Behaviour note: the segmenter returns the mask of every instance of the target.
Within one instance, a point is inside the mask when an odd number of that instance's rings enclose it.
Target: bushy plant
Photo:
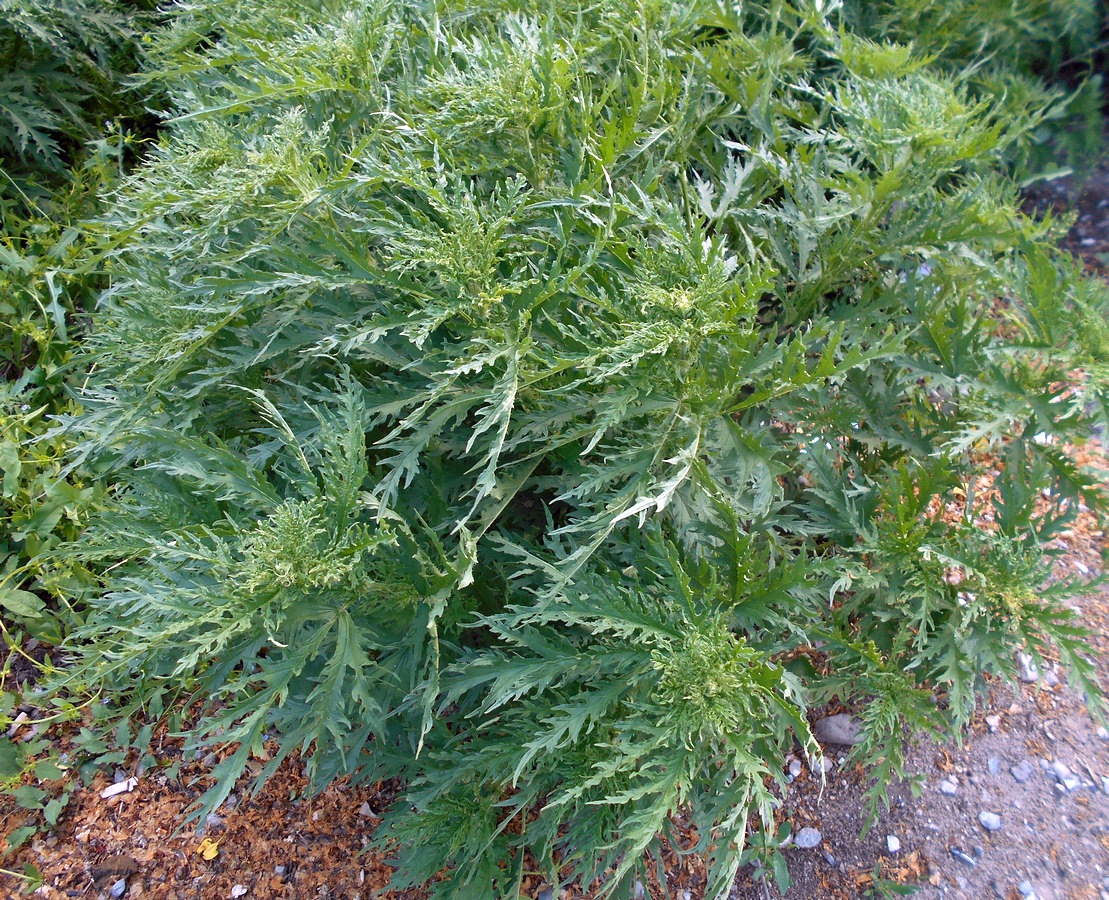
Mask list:
[[[60,176],[69,165],[79,162],[84,144],[103,138],[106,120],[134,113],[140,98],[129,94],[126,79],[135,68],[137,30],[148,23],[141,15],[153,5],[147,0],[0,0],[0,154],[10,175],[13,170],[35,182]]]
[[[965,724],[986,674],[1015,679],[1015,652],[1061,652],[1083,686],[1091,685],[1073,613],[1043,591],[1043,540],[1101,494],[1065,449],[1106,407],[1104,328],[1078,346],[1059,321],[1104,322],[1106,294],[1057,263],[1050,223],[1025,218],[1003,168],[1010,151],[1051,109],[1046,94],[995,103],[902,44],[877,43],[842,29],[833,3],[394,3],[384,0],[201,2],[180,5],[151,57],[175,109],[163,142],[103,221],[113,283],[97,311],[83,414],[69,420],[82,457],[112,468],[121,488],[75,553],[112,566],[73,648],[82,658],[69,680],[109,694],[119,712],[198,700],[194,745],[232,744],[204,809],[222,802],[254,753],[268,757],[261,777],[299,750],[317,787],[338,775],[405,777],[409,792],[380,834],[397,843],[399,884],[432,879],[439,897],[513,896],[525,865],[623,893],[679,812],[693,822],[710,870],[709,896],[725,896],[753,829],[773,837],[782,758],[796,742],[816,760],[806,709],[831,699],[867,700],[859,757],[895,776],[903,724],[928,730]]]
[[[974,89],[1003,104],[1013,99],[1020,106],[1028,95],[1053,96],[1056,101],[1039,127],[1030,130],[1011,160],[1026,177],[1033,178],[1060,173],[1059,160],[1086,173],[1104,153],[1105,101],[1103,76],[1105,39],[1109,32],[1109,10],[1101,0],[1074,0],[1064,3],[1042,0],[952,0],[942,3],[922,0],[844,0],[845,16],[851,30],[875,39],[908,43],[946,70],[963,72]]]

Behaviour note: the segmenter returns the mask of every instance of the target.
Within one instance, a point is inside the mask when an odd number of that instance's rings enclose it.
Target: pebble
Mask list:
[[[1027,782],[1035,772],[1035,768],[1032,763],[1027,760],[1024,760],[1009,769],[1012,776],[1017,782],[1022,784]]]
[[[953,796],[957,794],[958,790],[958,784],[950,775],[949,778],[940,783],[939,788],[940,792],[948,796]]]
[[[987,764],[987,768],[991,775],[999,775],[1001,771],[1001,760],[997,757],[989,757]]]
[[[1028,880],[1023,880],[1018,886],[1018,891],[1023,899],[1024,900],[1036,900],[1036,897],[1034,889],[1032,885]]]
[[[789,762],[789,774],[792,778],[796,778],[800,776],[802,769],[802,765],[800,761],[796,759]]]
[[[999,730],[1001,719],[999,715],[993,714],[995,715],[989,715],[985,717],[985,721],[991,733],[995,733]]]
[[[230,897],[234,900],[243,897],[248,893],[248,889],[244,885],[236,884],[231,888]]]
[[[1039,677],[1039,670],[1030,654],[1022,652],[1018,654],[1018,677],[1021,682],[1028,683],[1035,683]]]
[[[1109,740],[1109,730],[1104,726],[1098,726],[1095,733],[1099,739],[1104,740]]]
[[[1072,774],[1069,768],[1064,763],[1057,761],[1051,763],[1050,769],[1057,781],[1062,781]]]
[[[215,828],[223,825],[223,819],[218,815],[214,813],[209,813],[205,819],[205,825],[209,828]]]
[[[978,819],[983,828],[991,832],[996,832],[1000,830],[1002,826],[1001,817],[994,812],[983,811],[978,814]]]
[[[109,891],[109,895],[113,900],[117,900],[123,896],[127,889],[127,883],[125,879],[118,879],[111,887]]]
[[[817,829],[810,827],[804,827],[796,834],[794,844],[801,849],[812,849],[817,847],[820,843],[822,839],[821,832]]]
[[[888,852],[892,855],[897,854],[901,848],[900,839],[893,835],[888,835],[886,839]]]
[[[950,846],[949,851],[954,859],[970,867],[975,867],[977,864],[975,859],[967,854],[958,847],[954,846]]]
[[[829,774],[834,768],[835,764],[830,758],[826,757],[822,757],[821,762],[822,768],[825,775]]]
[[[845,746],[855,745],[860,740],[861,726],[858,720],[850,714],[842,713],[818,719],[813,725],[813,734],[819,742]]]

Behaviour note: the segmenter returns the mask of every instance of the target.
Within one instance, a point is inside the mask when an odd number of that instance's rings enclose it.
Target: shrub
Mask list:
[[[70,420],[82,457],[112,468],[122,487],[75,553],[113,566],[73,649],[82,656],[70,679],[117,697],[117,714],[197,700],[193,745],[234,744],[200,813],[223,801],[251,756],[273,740],[261,778],[299,750],[317,788],[338,775],[404,777],[409,793],[380,833],[398,843],[398,885],[438,878],[437,896],[510,896],[525,863],[622,892],[681,810],[710,861],[709,896],[725,896],[753,830],[771,853],[783,755],[797,741],[815,759],[806,710],[831,699],[866,700],[858,759],[896,776],[903,725],[932,731],[966,723],[987,675],[1015,679],[1015,652],[1058,652],[1092,692],[1075,616],[1056,599],[1075,585],[1044,590],[1044,540],[1101,495],[1065,445],[1106,412],[1104,293],[1065,266],[1050,245],[1055,225],[1022,216],[1003,162],[1050,109],[1050,97],[1028,94],[999,106],[906,47],[845,32],[824,4],[661,2],[570,4],[211,1],[180,6],[150,55],[175,109],[163,142],[104,219],[112,282],[96,314],[84,413]],[[1076,346],[1077,323],[1103,324]]]
[[[133,112],[134,98],[126,98],[123,81],[135,66],[135,28],[142,23],[136,15],[150,4],[141,0],[0,0],[0,155],[34,175],[47,171],[57,176],[80,155],[80,147],[103,136],[105,119]]]
[[[96,262],[94,242],[79,222],[101,210],[101,198],[119,178],[124,160],[135,145],[131,132],[145,115],[136,97],[127,93],[123,82],[135,62],[135,27],[146,21],[142,3],[35,2],[0,0],[0,207],[4,221],[0,237],[0,405],[0,609],[6,621],[29,626],[39,638],[59,642],[74,604],[95,581],[82,566],[74,567],[51,553],[61,542],[76,538],[96,492],[89,475],[67,472],[68,438],[58,433],[47,435],[53,415],[72,408],[66,392],[83,374],[72,366],[84,314],[107,284]]]
[[[1041,124],[1027,133],[1013,159],[1028,179],[1066,173],[1059,169],[1059,161],[1087,172],[1104,153],[1105,101],[1103,81],[1105,38],[1109,30],[1109,12],[1100,0],[1076,0],[1066,3],[1037,0],[951,0],[942,4],[926,0],[845,0],[845,16],[852,30],[878,40],[894,40],[912,44],[921,55],[928,55],[942,68],[963,72],[976,91],[1003,105],[1013,99],[1020,107],[1026,95],[1052,96],[1056,101]]]

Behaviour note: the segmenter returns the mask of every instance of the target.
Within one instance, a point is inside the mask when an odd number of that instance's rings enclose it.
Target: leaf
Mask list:
[[[52,826],[56,825],[61,814],[67,805],[71,795],[67,792],[50,800],[45,806],[43,810],[43,816],[48,825]]]
[[[35,777],[41,781],[55,781],[65,777],[66,771],[58,767],[55,761],[49,759],[45,759],[36,763],[35,768]]]
[[[23,758],[18,745],[6,737],[0,735],[0,781],[5,781],[21,774],[23,770]]]
[[[47,792],[33,785],[21,785],[7,792],[19,805],[22,809],[33,810],[42,809],[44,800],[48,797]]]
[[[8,499],[16,498],[20,485],[19,479],[22,469],[22,465],[18,445],[5,439],[0,445],[0,470],[4,471],[2,484],[3,496]]]
[[[204,838],[196,849],[196,853],[200,855],[205,861],[212,861],[218,856],[220,840],[213,840],[210,838]]]
[[[44,616],[46,608],[44,601],[36,595],[30,592],[15,588],[0,586],[0,606],[7,610],[9,614],[19,619],[39,619]]]
[[[38,832],[37,826],[24,826],[15,829],[6,837],[7,849],[4,854],[9,854],[13,852],[21,846]]]

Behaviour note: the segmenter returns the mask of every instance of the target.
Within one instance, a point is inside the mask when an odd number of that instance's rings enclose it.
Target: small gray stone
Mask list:
[[[1002,826],[1001,817],[994,812],[983,811],[978,814],[978,819],[983,828],[991,832],[996,832],[1000,830]]]
[[[987,767],[991,775],[999,775],[1001,771],[1001,760],[996,756],[988,758]]]
[[[218,815],[214,813],[209,813],[205,819],[205,825],[209,828],[215,828],[221,826],[223,823],[223,819]]]
[[[835,764],[829,757],[821,757],[821,763],[822,769],[825,775],[829,774],[834,768]]]
[[[788,769],[789,775],[795,778],[800,776],[802,769],[802,765],[800,761],[796,759],[790,761]]]
[[[1018,890],[1024,900],[1035,900],[1035,892],[1033,886],[1028,880],[1023,880],[1018,886]]]
[[[958,847],[952,846],[949,851],[954,859],[970,867],[974,867],[978,864],[975,859],[967,854]]]
[[[813,732],[816,739],[822,743],[849,746],[856,744],[860,740],[861,727],[859,722],[855,717],[845,713],[841,713],[820,719],[814,723]]]
[[[553,900],[554,897],[553,892],[553,888],[547,887],[540,891],[540,892],[537,896],[536,900]]]
[[[1070,769],[1064,764],[1058,761],[1051,762],[1051,771],[1057,781],[1063,781],[1072,774]]]
[[[817,847],[820,843],[822,839],[821,832],[815,828],[805,827],[796,834],[794,842],[797,847],[801,849],[812,849]]]
[[[113,900],[117,900],[123,896],[127,890],[127,884],[125,879],[120,879],[113,883],[109,891],[109,895]]]
[[[1018,654],[1018,676],[1021,682],[1032,684],[1036,682],[1039,678],[1039,671],[1031,655],[1023,652]]]
[[[892,855],[897,854],[901,848],[901,844],[899,838],[893,835],[888,835],[886,839],[888,852]]]
[[[939,788],[940,792],[948,796],[955,796],[958,792],[958,783],[952,778],[950,777],[939,784]]]
[[[284,876],[287,871],[287,867],[284,865],[275,865],[274,870],[275,874],[279,876]]]
[[[1026,759],[1009,769],[1012,776],[1017,782],[1022,784],[1027,782],[1031,778],[1035,772],[1035,766]]]
[[[1099,739],[1104,740],[1109,740],[1109,729],[1103,726],[1098,726],[1095,733]]]

